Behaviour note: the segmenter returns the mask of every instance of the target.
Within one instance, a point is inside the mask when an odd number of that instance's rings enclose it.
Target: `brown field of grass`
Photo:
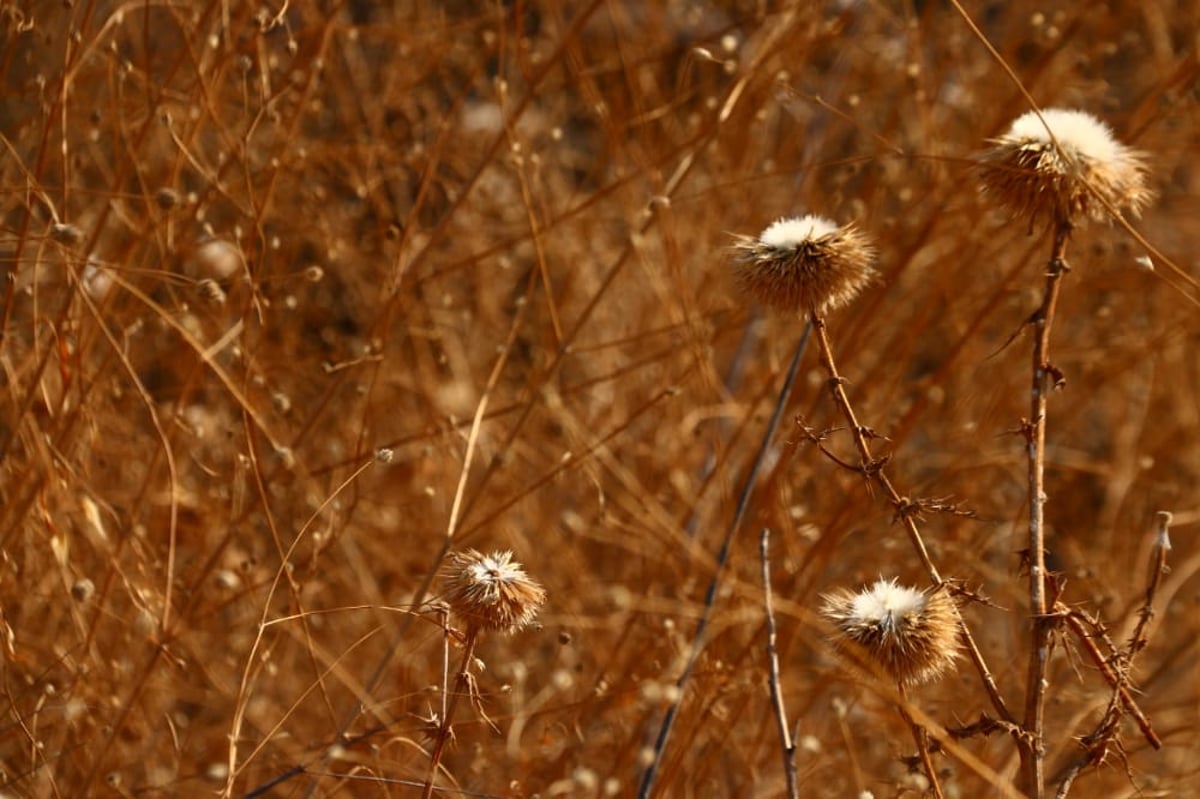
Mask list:
[[[1153,201],[1138,219],[1077,228],[1051,336],[1051,359],[1066,383],[1050,397],[1045,458],[1047,556],[1063,605],[1100,621],[1074,634],[1058,616],[1044,708],[1046,796],[1106,797],[1200,796],[1200,358],[1200,271],[1192,255],[1200,233],[1200,2],[948,2],[580,1],[145,2],[17,0],[0,4],[0,706],[0,795],[7,797],[156,796],[420,796],[430,768],[433,724],[456,680],[462,636],[447,633],[437,574],[453,549],[509,550],[548,594],[534,626],[478,640],[474,700],[457,703],[435,797],[780,797],[789,795],[769,669],[760,531],[767,530],[781,692],[802,797],[932,796],[894,684],[835,655],[821,596],[890,577],[921,588],[931,584],[893,504],[862,472],[833,462],[861,465],[811,341],[725,560],[718,558],[805,323],[747,302],[733,282],[730,244],[781,217],[812,212],[856,225],[877,245],[879,279],[827,322],[847,395],[900,495],[923,504],[919,527],[939,573],[986,602],[960,596],[962,616],[1018,722],[1024,709],[1031,642],[1025,425],[1030,413],[1030,317],[1041,300],[1051,232],[1010,217],[981,191],[977,156],[1031,103],[1091,111],[1145,157]],[[997,712],[968,658],[939,681],[910,690],[903,708],[927,729],[942,795],[964,799],[1024,794],[1016,731],[947,735]],[[1110,655],[1131,638],[1147,593],[1158,511],[1174,512],[1169,569],[1154,592],[1146,643],[1131,666]],[[1085,650],[1091,642],[1120,674],[1163,743],[1152,749]]]

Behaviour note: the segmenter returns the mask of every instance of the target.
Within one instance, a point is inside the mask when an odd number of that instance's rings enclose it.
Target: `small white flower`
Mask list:
[[[83,289],[94,302],[102,302],[112,290],[115,281],[108,269],[94,255],[89,258],[84,267],[81,278]]]

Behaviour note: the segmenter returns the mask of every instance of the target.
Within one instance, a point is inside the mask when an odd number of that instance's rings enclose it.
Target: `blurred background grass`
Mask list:
[[[445,764],[460,786],[486,796],[631,795],[689,644],[720,540],[801,328],[748,307],[733,293],[726,252],[733,233],[754,234],[779,216],[810,212],[860,224],[880,245],[882,279],[830,327],[861,421],[890,438],[893,479],[914,497],[952,498],[979,518],[931,514],[924,527],[941,572],[981,589],[998,605],[965,611],[1009,701],[1019,705],[1025,673],[1023,444],[1015,432],[1028,409],[1028,341],[1016,333],[1036,305],[1048,240],[994,211],[979,194],[971,158],[1028,105],[953,7],[940,3],[287,3],[83,3],[16,2],[0,9],[0,265],[5,270],[0,408],[0,618],[3,791],[16,796],[243,794],[304,763],[270,795],[410,795],[427,765],[421,721],[437,706],[444,644],[436,613],[409,614],[452,526],[455,546],[509,549],[551,593],[538,630],[483,642],[480,688],[501,735],[464,716]],[[1136,674],[1143,705],[1167,743],[1159,753],[1128,733],[1125,755],[1080,779],[1075,795],[1197,795],[1197,546],[1200,404],[1195,269],[1200,8],[1193,2],[1086,4],[1014,2],[966,9],[1039,104],[1088,109],[1147,155],[1157,201],[1135,229],[1170,260],[1139,266],[1146,249],[1118,226],[1078,232],[1051,351],[1068,384],[1051,402],[1047,513],[1053,562],[1067,577],[1065,600],[1104,617],[1118,641],[1143,593],[1155,510],[1177,512],[1176,544],[1155,633]],[[921,585],[921,571],[885,503],[802,441],[795,419],[821,430],[838,422],[810,352],[723,583],[713,629],[656,781],[656,796],[780,796],[784,783],[767,694],[757,530],[772,528],[784,695],[802,738],[797,762],[811,796],[904,795],[907,730],[886,701],[842,674],[812,620],[820,591],[894,575]],[[1098,676],[1059,650],[1048,717],[1050,772],[1068,762],[1109,698]],[[963,672],[919,693],[916,702],[945,725],[974,721],[988,702],[964,663]],[[1004,776],[1017,767],[1012,742],[1000,736],[963,744]],[[958,760],[943,757],[947,791],[967,798],[993,791]],[[482,407],[475,448],[466,460],[472,419]]]

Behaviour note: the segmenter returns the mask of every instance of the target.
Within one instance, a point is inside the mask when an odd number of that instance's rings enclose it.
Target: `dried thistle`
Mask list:
[[[540,585],[528,577],[520,565],[514,562],[510,551],[498,551],[486,556],[472,548],[449,554],[443,571],[444,597],[454,614],[463,619],[469,628],[486,629],[507,633],[515,632],[532,622],[546,597],[546,592]]]
[[[837,643],[843,649],[859,648],[873,659],[902,685],[916,685],[936,680],[953,662],[959,653],[957,612],[950,592],[943,587],[922,591],[899,585],[896,580],[879,579],[873,586],[856,593],[842,588],[824,596],[822,614],[836,626],[839,632]]]
[[[1098,221],[1106,219],[1110,210],[1127,210],[1136,215],[1153,197],[1145,182],[1145,168],[1142,154],[1117,142],[1107,125],[1089,114],[1076,110],[1046,109],[1040,115],[1032,111],[1016,119],[1006,133],[990,142],[995,146],[982,155],[984,187],[1015,215],[1029,218],[1031,223],[1044,216],[1056,223],[1076,223],[1089,217]]]
[[[763,305],[785,312],[823,314],[848,304],[876,275],[872,267],[875,251],[868,239],[852,225],[840,226],[819,216],[781,219],[768,226],[758,238],[739,236],[735,244],[735,276],[741,289]]]

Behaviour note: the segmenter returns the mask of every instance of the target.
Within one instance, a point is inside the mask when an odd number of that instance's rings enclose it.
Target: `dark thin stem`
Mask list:
[[[1044,477],[1048,395],[1058,381],[1049,359],[1050,336],[1063,276],[1067,270],[1065,252],[1071,230],[1069,221],[1059,220],[1055,228],[1053,249],[1047,266],[1045,287],[1041,305],[1031,319],[1035,332],[1032,360],[1031,412],[1025,426],[1028,460],[1029,533],[1028,544],[1031,646],[1026,695],[1024,726],[1027,734],[1026,745],[1020,748],[1025,790],[1030,799],[1043,799],[1045,787],[1044,758],[1044,713],[1051,642],[1046,585],[1044,507],[1046,500]]]
[[[714,608],[720,580],[731,551],[733,541],[746,513],[757,477],[779,424],[797,374],[812,328],[811,324],[806,324],[790,365],[773,413],[740,493],[734,516],[726,533],[716,560],[715,571],[707,590],[704,604],[685,667],[676,684],[679,690],[663,718],[655,744],[651,761],[644,772],[637,796],[641,799],[648,798],[684,695],[684,689],[706,643],[704,636]]]
[[[795,760],[796,751],[794,734],[789,730],[781,686],[779,660],[776,644],[776,627],[771,589],[769,551],[770,528],[764,527],[761,534],[760,549],[767,632],[767,652],[770,695],[780,736],[782,757],[787,789],[788,799],[799,799],[798,777]]]
[[[838,371],[827,334],[825,321],[820,315],[812,314],[813,326],[822,362],[830,375],[830,385],[835,403],[851,430],[861,461],[860,472],[883,490],[903,524],[912,546],[925,568],[932,583],[940,587],[944,582],[925,545],[910,503],[898,492],[884,470],[884,463],[874,456],[867,434],[868,430],[859,423],[843,387],[844,381]],[[960,639],[979,675],[993,706],[1004,721],[1011,723],[1015,721],[1000,693],[997,684],[964,620],[959,616]]]

